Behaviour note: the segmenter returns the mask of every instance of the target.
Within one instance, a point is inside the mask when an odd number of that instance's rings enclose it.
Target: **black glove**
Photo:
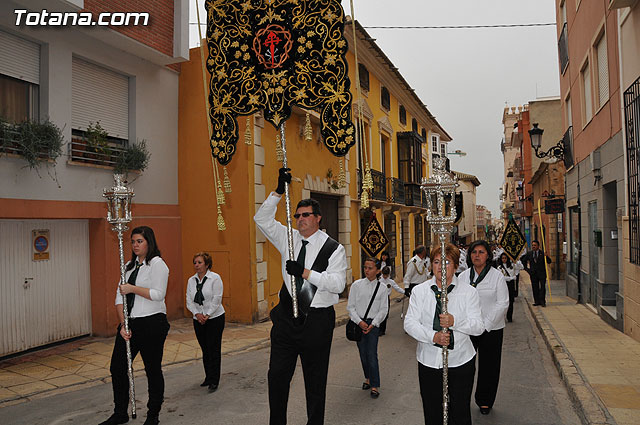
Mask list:
[[[285,183],[290,184],[292,179],[291,173],[290,172],[290,168],[286,168],[284,167],[279,169],[278,184],[277,189],[276,187],[275,192],[281,195],[284,194],[285,190]]]
[[[287,260],[286,263],[286,269],[287,273],[293,276],[300,277],[302,277],[304,270],[304,266],[293,260]]]

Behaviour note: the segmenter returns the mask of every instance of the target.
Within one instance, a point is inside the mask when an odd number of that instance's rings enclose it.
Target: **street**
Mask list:
[[[387,334],[380,339],[379,354],[381,373],[381,396],[376,400],[371,399],[368,392],[360,390],[362,375],[356,346],[344,338],[344,326],[336,328],[331,358],[325,424],[423,424],[423,418],[417,380],[417,368],[415,358],[415,342],[402,331],[399,303],[393,303]],[[476,406],[471,406],[474,424],[512,425],[516,424],[551,425],[580,423],[537,331],[533,326],[524,302],[520,297],[516,302],[513,323],[508,324],[505,332],[501,380],[497,401],[490,415],[482,416]],[[201,362],[169,368],[165,372],[166,385],[165,402],[160,418],[162,424],[262,424],[268,422],[268,406],[266,376],[269,353],[268,348],[244,353],[223,357],[223,375],[219,390],[211,395],[199,386],[203,376]],[[111,385],[104,384],[0,409],[0,424],[96,424],[109,417],[112,407]],[[303,424],[306,420],[302,372],[298,366],[291,389],[288,418],[291,424]],[[146,379],[137,377],[138,418],[128,423],[143,423],[145,414]]]

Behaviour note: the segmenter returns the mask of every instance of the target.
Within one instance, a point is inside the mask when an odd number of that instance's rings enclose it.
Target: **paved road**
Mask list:
[[[362,376],[356,345],[344,339],[344,326],[336,329],[330,367],[326,420],[326,424],[398,424],[407,425],[423,423],[417,380],[417,367],[415,359],[415,342],[402,331],[400,317],[400,304],[394,304],[387,335],[381,338],[379,351],[381,362],[381,397],[376,400],[371,399],[366,391],[360,390]],[[541,425],[580,424],[537,331],[533,327],[524,303],[517,300],[514,322],[508,325],[505,336],[501,382],[497,402],[490,416],[482,416],[476,408],[472,408],[475,425]],[[166,400],[161,417],[161,424],[266,424],[268,420],[266,373],[269,351],[264,349],[223,358],[223,375],[218,393],[210,394],[197,385],[202,381],[202,366],[198,363],[177,366],[166,371]],[[96,424],[111,414],[111,386],[105,384],[0,409],[0,424]],[[301,371],[298,366],[291,391],[289,422],[293,424],[305,424],[304,390]],[[137,378],[137,399],[147,401],[146,379]],[[128,423],[141,424],[144,420],[144,403],[139,402],[139,418]]]

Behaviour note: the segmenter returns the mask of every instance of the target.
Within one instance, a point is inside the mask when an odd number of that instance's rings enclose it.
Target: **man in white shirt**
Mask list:
[[[294,373],[298,356],[300,356],[304,375],[307,405],[308,425],[323,425],[328,367],[335,319],[334,305],[345,288],[347,263],[344,247],[318,228],[322,217],[318,201],[306,199],[299,202],[294,215],[297,229],[293,231],[295,261],[289,260],[287,228],[275,220],[277,205],[291,178],[290,169],[280,168],[278,186],[263,203],[254,216],[254,221],[265,236],[281,252],[283,285],[279,293],[280,303],[271,310],[270,316],[273,323],[271,333],[271,351],[268,376],[270,415],[270,425],[286,424],[286,417],[290,383]],[[290,276],[295,276],[298,289],[299,319],[293,319]]]
[[[429,273],[430,261],[427,255],[427,251],[424,245],[419,245],[415,250],[415,255],[409,260],[404,278],[403,279],[406,296],[411,296],[411,290],[417,285],[429,279],[430,271]]]

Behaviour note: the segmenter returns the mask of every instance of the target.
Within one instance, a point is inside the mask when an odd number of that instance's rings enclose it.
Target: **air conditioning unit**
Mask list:
[[[632,6],[639,0],[610,0],[609,9],[619,9]]]
[[[590,170],[595,173],[595,172],[599,172],[601,168],[600,151],[592,151],[589,156],[590,160]]]

